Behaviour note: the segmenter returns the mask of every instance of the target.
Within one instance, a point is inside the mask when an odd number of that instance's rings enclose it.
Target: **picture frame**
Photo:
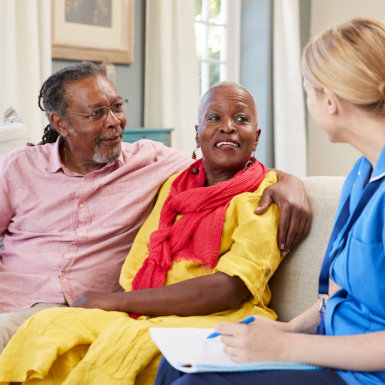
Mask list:
[[[52,55],[53,59],[80,60],[125,64],[132,64],[134,60],[134,0],[52,0]]]

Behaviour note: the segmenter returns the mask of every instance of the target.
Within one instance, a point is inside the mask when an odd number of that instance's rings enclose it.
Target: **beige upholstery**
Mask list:
[[[0,157],[4,154],[19,147],[25,146],[29,139],[28,135],[27,130],[24,124],[13,107],[9,107],[4,113],[2,122],[0,122]]]
[[[313,218],[310,233],[305,240],[300,243],[284,260],[273,277],[270,285],[272,293],[271,307],[277,312],[278,316],[281,321],[288,321],[300,313],[307,308],[317,300],[318,282],[318,276],[331,232],[334,219],[338,204],[340,192],[345,178],[341,177],[307,177],[303,179],[308,197],[313,211]]]
[[[29,139],[24,125],[20,123],[21,124],[16,124],[0,126],[0,156],[10,151],[20,147],[25,146]]]

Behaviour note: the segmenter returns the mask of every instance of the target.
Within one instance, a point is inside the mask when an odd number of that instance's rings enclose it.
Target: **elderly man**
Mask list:
[[[121,267],[137,232],[152,208],[154,199],[161,184],[172,174],[186,167],[191,161],[187,155],[156,142],[145,140],[130,144],[121,142],[126,120],[123,109],[126,100],[117,91],[100,68],[86,62],[57,71],[43,84],[39,98],[39,107],[42,100],[50,124],[45,129],[44,141],[50,144],[19,149],[2,157],[0,165],[0,234],[3,238],[0,263],[0,313],[0,351],[22,322],[32,314],[45,307],[71,304],[83,292],[88,290],[110,292],[121,290],[118,279]],[[281,183],[267,191],[261,213],[273,199],[280,205],[282,213],[290,211],[282,218],[278,240],[284,253],[309,230],[310,215],[302,185],[293,177],[281,174]],[[285,196],[291,188],[290,197]]]

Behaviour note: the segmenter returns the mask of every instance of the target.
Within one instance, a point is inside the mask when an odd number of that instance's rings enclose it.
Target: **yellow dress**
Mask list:
[[[172,316],[130,318],[126,313],[82,308],[58,308],[48,309],[36,314],[22,325],[6,347],[0,357],[0,384],[19,381],[28,384],[61,384],[74,385],[78,384],[107,385],[153,384],[160,357],[160,353],[151,339],[148,331],[149,327],[211,327],[222,321],[234,322],[253,314],[275,318],[275,313],[267,307],[270,297],[268,281],[280,263],[281,258],[276,239],[279,209],[273,204],[264,215],[260,216],[253,213],[259,203],[263,190],[277,181],[275,173],[269,172],[255,193],[244,193],[233,198],[226,212],[218,263],[213,270],[202,268],[197,261],[174,261],[167,277],[166,286],[188,279],[220,271],[229,275],[240,277],[253,295],[237,309],[228,310],[209,315],[184,317]],[[120,283],[125,290],[130,291],[132,279],[148,254],[147,246],[150,234],[157,229],[162,206],[169,193],[171,184],[176,176],[172,176],[161,188],[157,201],[152,212],[140,230],[122,268]]]

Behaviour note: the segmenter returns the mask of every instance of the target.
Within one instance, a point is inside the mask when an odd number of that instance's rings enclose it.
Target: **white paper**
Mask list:
[[[323,368],[305,363],[293,362],[260,362],[238,363],[233,362],[230,358],[224,351],[224,346],[219,337],[208,339],[206,338],[215,330],[211,328],[150,328],[150,334],[155,343],[163,355],[172,366],[178,370],[188,373],[197,372],[236,372],[266,370],[305,370],[316,371],[323,370]]]
[[[208,364],[234,364],[224,350],[224,346],[219,337],[208,339],[206,337],[215,330],[211,328],[150,328],[151,337],[154,341],[165,358],[175,367],[180,370],[187,372],[191,372],[196,371],[196,365],[201,363]],[[189,364],[191,367],[184,366]]]

